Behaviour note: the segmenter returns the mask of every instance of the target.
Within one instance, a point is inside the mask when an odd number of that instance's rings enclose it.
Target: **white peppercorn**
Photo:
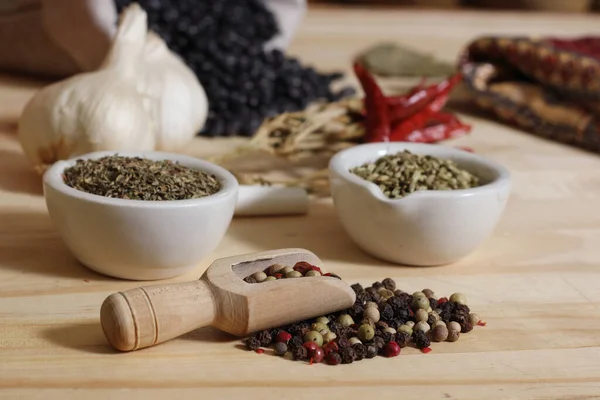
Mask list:
[[[417,321],[417,322],[426,321],[428,320],[429,314],[423,309],[419,309],[415,312],[414,316]]]
[[[397,332],[394,328],[390,327],[388,327],[384,329],[384,332],[387,332],[392,334],[396,334]]]
[[[481,320],[478,314],[474,313],[470,313],[469,317],[471,325],[476,326]]]
[[[428,323],[424,321],[422,321],[415,324],[414,329],[415,330],[420,330],[426,333],[431,329]]]
[[[338,336],[334,333],[330,331],[327,331],[323,336],[322,334],[324,343],[330,342],[336,339],[337,337]]]
[[[405,321],[405,325],[409,326],[411,329],[414,328],[415,322],[411,321],[407,321],[406,323]]]
[[[373,307],[378,309],[378,305],[377,303],[372,301],[368,301],[365,306],[364,308],[366,309],[370,307]]]
[[[380,314],[379,310],[373,307],[368,307],[370,308],[365,309],[363,313],[363,318],[367,318],[376,323],[380,320]]]
[[[458,340],[460,336],[460,331],[453,330],[449,330],[447,340],[450,342],[454,342]]]
[[[279,273],[283,274],[284,275],[285,275],[290,272],[295,270],[292,268],[294,267],[286,266],[284,268],[279,271]]]
[[[310,270],[306,272],[305,277],[318,276],[322,276],[320,275],[322,274],[315,270]]]
[[[444,325],[436,325],[433,329],[432,333],[432,337],[434,341],[438,342],[442,342],[448,338],[448,332],[449,334],[447,327]]]
[[[430,298],[435,298],[435,293],[430,289],[424,289],[423,288],[422,293],[424,293],[427,298],[432,299]]]
[[[269,281],[273,281],[278,279],[277,278],[273,276],[267,276],[263,282]]]
[[[447,324],[448,331],[461,331],[461,327],[459,323],[455,321],[452,321]]]
[[[265,272],[261,271],[260,271],[253,274],[254,279],[258,282],[262,282],[267,278],[267,274]]]
[[[350,345],[361,344],[362,344],[362,341],[357,337],[353,337],[348,340],[350,344]]]
[[[329,320],[327,317],[321,316],[323,317],[318,317],[315,322],[321,323],[323,324],[328,325],[330,321]]]
[[[281,264],[272,264],[268,269],[268,275],[273,275],[276,273],[280,273],[281,270],[284,269],[285,266]]]

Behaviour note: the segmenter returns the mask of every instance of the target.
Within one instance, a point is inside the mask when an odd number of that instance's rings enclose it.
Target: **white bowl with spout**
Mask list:
[[[154,280],[176,277],[195,267],[214,250],[224,236],[232,219],[238,195],[238,183],[234,176],[222,167],[199,159],[183,155],[159,152],[106,152],[92,153],[68,160],[55,163],[44,175],[44,194],[50,217],[67,246],[78,260],[89,268],[105,275],[132,280]],[[113,154],[130,157],[143,157],[153,160],[171,160],[187,167],[201,170],[217,177],[221,184],[221,189],[213,195],[194,199],[163,201],[149,201],[112,198],[91,194],[68,186],[64,181],[62,175],[65,169],[75,164],[77,159],[94,159]]]
[[[509,196],[511,185],[509,171],[499,164],[484,157],[447,146],[417,143],[391,142],[358,145],[340,152],[331,159],[329,166],[331,191],[336,211],[345,230],[358,246],[375,257],[398,264],[420,266],[432,266],[453,263],[468,255],[492,234],[503,212]],[[400,199],[391,199],[384,195],[378,186],[351,173],[350,169],[375,160],[385,155],[399,152],[404,150],[417,154],[426,154],[455,161],[458,165],[479,177],[482,184],[476,188],[442,191],[430,190],[414,192]]]

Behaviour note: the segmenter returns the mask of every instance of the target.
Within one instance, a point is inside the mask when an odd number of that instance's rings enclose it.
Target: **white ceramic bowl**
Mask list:
[[[447,146],[398,142],[394,143],[378,143],[359,145],[336,154],[329,164],[331,190],[336,210],[343,226],[351,238],[365,251],[376,257],[399,264],[423,266],[443,265],[457,261],[471,252],[492,233],[505,207],[510,191],[510,174],[504,167],[481,156]],[[377,186],[349,172],[351,168],[373,161],[384,155],[406,150],[419,154],[425,154],[453,160],[465,169],[477,175],[485,184],[476,188],[447,191],[419,191],[399,199],[388,199]]]
[[[106,275],[131,280],[153,280],[169,278],[181,275],[197,265],[202,259],[213,251],[224,236],[233,216],[238,193],[238,183],[232,174],[217,165],[188,156],[158,152],[112,152],[92,153],[66,161],[58,161],[44,174],[44,193],[49,214],[66,244],[78,260],[91,269]],[[221,190],[213,195],[197,199],[166,201],[146,201],[109,198],[84,192],[67,186],[61,176],[64,169],[75,164],[76,159],[95,159],[116,153],[123,156],[140,156],[155,160],[170,159],[188,167],[199,169],[216,176],[222,184]]]

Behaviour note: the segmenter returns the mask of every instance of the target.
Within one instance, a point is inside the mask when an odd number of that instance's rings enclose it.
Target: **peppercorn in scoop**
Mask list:
[[[327,315],[256,333],[244,341],[249,350],[259,351],[263,347],[273,347],[275,354],[282,356],[289,355],[294,360],[307,361],[311,364],[324,362],[330,365],[348,364],[377,356],[394,357],[400,355],[402,347],[413,346],[425,353],[431,352],[431,342],[456,341],[463,334],[470,332],[475,325],[485,325],[477,314],[471,312],[466,303],[466,297],[460,293],[454,293],[449,297],[437,298],[432,290],[426,289],[410,294],[398,289],[393,279],[387,278],[380,282],[375,282],[367,289],[357,283],[351,286],[356,294],[356,302],[351,308]],[[341,278],[331,273],[323,274],[320,268],[304,261],[292,266],[277,264],[245,278],[245,282],[254,284],[277,279],[304,278],[323,275]]]

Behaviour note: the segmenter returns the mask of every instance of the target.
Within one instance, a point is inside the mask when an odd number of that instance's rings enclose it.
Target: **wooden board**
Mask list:
[[[443,295],[458,290],[468,295],[470,305],[489,323],[453,343],[434,344],[432,354],[424,355],[410,348],[394,359],[379,358],[337,367],[307,365],[242,350],[238,340],[207,328],[156,347],[128,354],[116,354],[105,342],[99,323],[99,306],[105,297],[115,291],[136,287],[140,283],[115,280],[90,272],[75,261],[58,236],[46,212],[39,182],[22,155],[14,131],[17,115],[37,84],[2,76],[0,98],[0,398],[12,399],[253,398],[314,398],[493,399],[583,399],[600,398],[600,212],[600,160],[598,156],[536,138],[489,121],[465,116],[476,127],[470,137],[455,141],[508,166],[514,177],[514,191],[496,234],[467,259],[450,266],[431,268],[399,267],[380,262],[358,250],[343,231],[329,200],[313,201],[308,217],[236,219],[218,249],[192,272],[173,281],[197,279],[214,258],[285,247],[303,247],[315,252],[329,268],[351,282],[369,283],[389,276],[396,279],[401,288],[412,291],[428,287]],[[351,55],[378,40],[395,39],[433,51],[451,60],[465,42],[482,33],[544,34],[560,32],[569,35],[600,33],[597,17],[579,16],[423,12],[347,11],[329,9],[311,11],[291,50],[307,62],[325,69],[348,68]],[[199,156],[226,150],[239,140],[210,141],[197,139],[187,152]]]

